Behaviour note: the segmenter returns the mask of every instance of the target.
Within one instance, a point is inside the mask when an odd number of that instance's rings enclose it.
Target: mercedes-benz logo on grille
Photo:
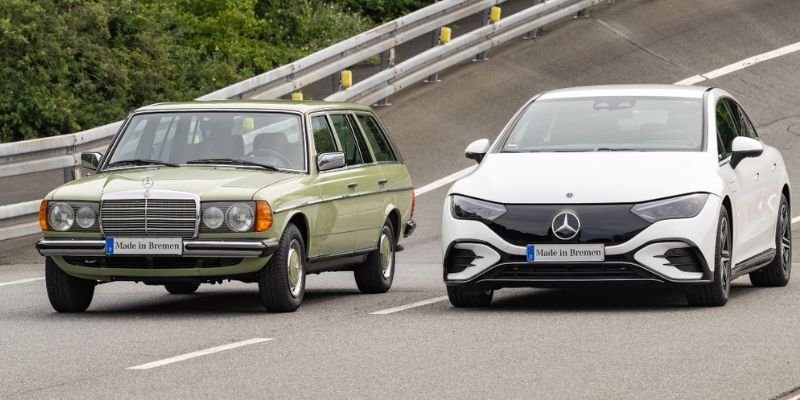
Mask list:
[[[579,218],[574,213],[567,211],[563,211],[557,215],[553,220],[551,226],[554,235],[561,240],[569,240],[575,237],[579,232],[581,227]]]
[[[154,182],[152,177],[148,176],[142,179],[142,184],[145,189],[149,189],[153,186]]]

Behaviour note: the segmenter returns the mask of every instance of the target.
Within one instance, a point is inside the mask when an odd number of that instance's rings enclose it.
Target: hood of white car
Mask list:
[[[450,192],[506,204],[526,204],[535,203],[558,204],[618,203],[633,203],[696,192],[720,193],[722,186],[717,172],[718,164],[715,158],[704,152],[619,152],[499,153],[489,154],[475,171],[453,185]]]

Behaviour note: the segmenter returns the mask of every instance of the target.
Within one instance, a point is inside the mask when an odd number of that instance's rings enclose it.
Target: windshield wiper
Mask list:
[[[174,163],[167,162],[159,160],[143,159],[131,159],[129,160],[122,160],[109,163],[105,168],[111,168],[119,166],[133,165],[137,166],[150,165],[155,165],[173,167],[179,167],[179,165]]]
[[[225,158],[211,158],[207,159],[199,159],[187,161],[186,164],[216,164],[237,165],[241,165],[256,166],[272,171],[279,171],[278,168],[271,165],[259,163],[251,161],[239,159]]]
[[[615,148],[599,147],[601,148],[597,148],[594,150],[599,152],[602,151],[640,151],[642,150],[631,148]]]

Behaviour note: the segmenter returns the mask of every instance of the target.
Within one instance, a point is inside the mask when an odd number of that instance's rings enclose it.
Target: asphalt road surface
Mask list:
[[[569,290],[509,289],[498,292],[491,309],[455,310],[444,298],[437,231],[446,185],[432,188],[418,197],[418,232],[403,244],[393,290],[383,295],[360,295],[350,273],[331,273],[309,277],[307,298],[298,313],[266,314],[259,303],[256,285],[234,284],[203,286],[195,296],[169,296],[163,288],[125,283],[99,285],[90,311],[77,316],[53,313],[45,296],[41,258],[11,250],[32,245],[30,238],[0,245],[8,265],[0,266],[0,398],[352,398],[598,398],[773,399],[800,387],[800,278],[781,289],[754,289],[746,277],[735,281],[730,302],[723,308],[689,308],[680,294],[655,290]],[[471,140],[495,136],[520,104],[541,90],[587,84],[626,83],[672,83],[800,41],[800,8],[795,0],[623,0],[599,9],[592,18],[569,21],[549,28],[536,41],[518,41],[489,53],[490,61],[459,66],[442,75],[442,83],[420,85],[392,98],[393,106],[379,110],[407,160],[418,189],[471,165],[460,153]],[[720,86],[732,92],[744,104],[766,141],[782,150],[793,181],[800,182],[800,51],[738,70],[701,84]],[[800,210],[796,195],[792,207]]]

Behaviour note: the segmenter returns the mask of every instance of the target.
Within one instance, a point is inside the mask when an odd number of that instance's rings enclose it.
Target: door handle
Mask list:
[[[352,183],[348,183],[347,186],[348,189],[353,189],[357,188],[359,184],[356,182],[350,182]]]
[[[774,170],[776,169],[777,165],[777,163],[773,163],[771,167],[771,170],[775,171]]]
[[[755,180],[758,180],[760,176],[760,173],[757,172],[754,177]]]
[[[384,185],[388,183],[388,179],[384,178],[380,179],[376,182],[380,185]]]

